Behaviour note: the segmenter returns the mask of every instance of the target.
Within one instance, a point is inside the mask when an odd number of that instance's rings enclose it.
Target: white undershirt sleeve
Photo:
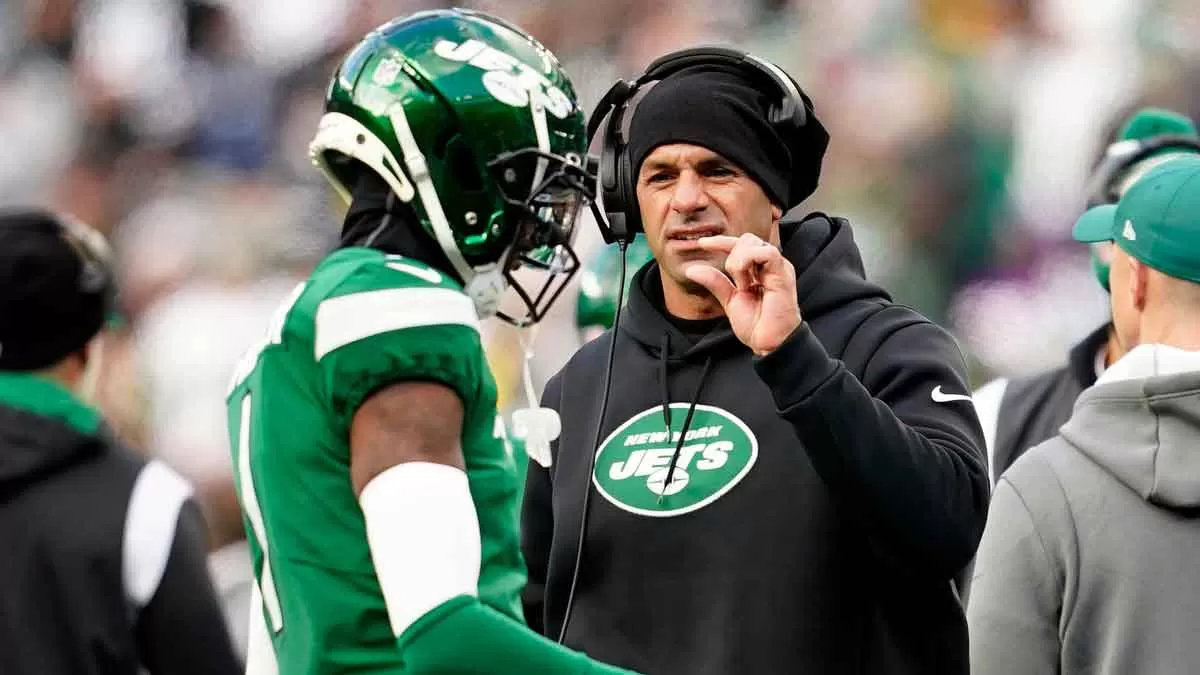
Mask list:
[[[481,544],[478,520],[466,473],[456,467],[428,462],[410,462],[394,466],[374,477],[362,490],[359,500],[365,519],[368,541],[377,576],[387,606],[393,633],[398,636],[425,614],[455,597],[463,595],[476,596],[481,563]]]

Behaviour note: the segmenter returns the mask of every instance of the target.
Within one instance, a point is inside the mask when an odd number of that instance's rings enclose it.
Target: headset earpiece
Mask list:
[[[615,180],[613,189],[605,198],[612,197],[613,201],[611,208],[606,205],[606,209],[615,240],[630,243],[642,228],[640,214],[637,204],[635,178],[632,174],[628,153],[623,149],[617,153],[612,164]]]
[[[1196,153],[1200,154],[1200,138],[1181,135],[1163,135],[1142,139],[1130,139],[1117,142],[1110,145],[1096,168],[1086,189],[1088,207],[1117,202],[1121,196],[1115,192],[1114,182],[1118,175],[1123,175],[1131,167],[1164,150],[1176,149],[1182,152]]]
[[[619,241],[631,241],[636,232],[631,232],[628,225],[626,192],[623,187],[623,172],[620,167],[624,155],[623,151],[624,145],[620,137],[620,126],[625,105],[635,95],[640,84],[619,79],[604,95],[589,118],[587,125],[588,142],[590,146],[602,125],[604,130],[601,140],[599,166],[596,172],[596,199],[591,204],[591,209],[604,241],[609,244]]]

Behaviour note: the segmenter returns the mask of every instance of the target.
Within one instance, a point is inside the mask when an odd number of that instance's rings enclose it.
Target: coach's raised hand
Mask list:
[[[775,350],[802,323],[797,298],[795,269],[777,247],[750,233],[739,236],[711,236],[697,240],[698,245],[710,251],[727,253],[724,275],[718,268],[702,265],[692,265],[685,272],[689,279],[707,288],[721,304],[736,336],[757,355],[762,356]]]

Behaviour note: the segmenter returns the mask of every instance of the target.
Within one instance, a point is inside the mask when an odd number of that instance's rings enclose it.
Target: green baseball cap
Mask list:
[[[1158,136],[1170,135],[1200,137],[1200,133],[1191,119],[1184,115],[1161,108],[1148,107],[1140,109],[1125,122],[1119,134],[1120,140],[1139,140],[1152,138]]]
[[[1118,203],[1098,206],[1084,213],[1075,224],[1073,235],[1077,241],[1088,243],[1113,241],[1130,255],[1147,265],[1170,276],[1200,283],[1200,156],[1186,156],[1173,159],[1155,168],[1131,186]]]

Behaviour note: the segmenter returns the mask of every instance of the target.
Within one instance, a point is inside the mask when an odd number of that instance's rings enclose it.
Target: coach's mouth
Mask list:
[[[667,239],[670,241],[694,241],[704,237],[720,235],[724,230],[718,226],[708,225],[696,225],[694,226],[680,227],[668,231]]]

